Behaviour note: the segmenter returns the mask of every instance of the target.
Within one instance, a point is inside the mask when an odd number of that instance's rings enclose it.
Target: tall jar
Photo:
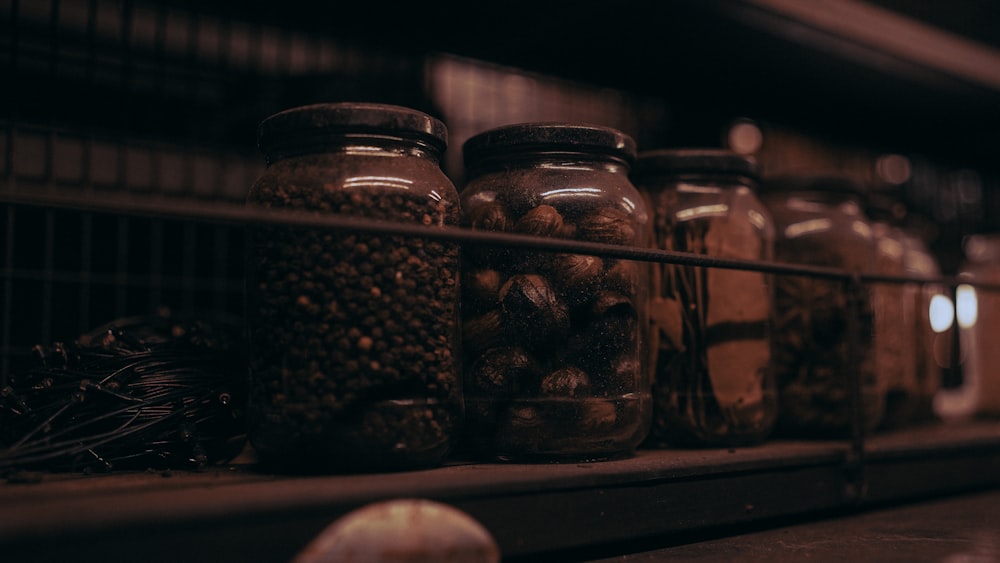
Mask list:
[[[1000,291],[985,284],[1000,285],[1000,233],[982,233],[967,237],[964,243],[964,259],[960,269],[959,277],[963,283],[956,290],[956,310],[964,359],[962,367],[963,386],[952,394],[964,399],[965,415],[993,418],[1000,417],[1000,377],[997,372],[997,367],[1000,363],[1000,347],[995,345],[996,334],[1000,334]],[[956,418],[952,412],[946,412],[949,418]]]
[[[885,406],[885,383],[878,375],[874,313],[876,295],[869,284],[856,288],[840,279],[829,279],[808,275],[779,274],[775,276],[775,323],[773,361],[778,384],[780,412],[776,431],[782,435],[811,438],[844,438],[850,435],[855,418],[854,391],[856,383],[861,386],[861,405],[864,430],[874,430],[881,423]],[[858,274],[874,272],[876,247],[872,224],[862,211],[862,192],[857,184],[844,177],[806,177],[772,178],[762,183],[761,198],[775,220],[776,232],[775,258],[780,262],[827,267]]]
[[[915,303],[909,293],[913,288],[909,285],[902,285],[890,282],[880,282],[872,284],[876,345],[876,363],[879,377],[885,382],[886,402],[881,426],[887,429],[904,427],[910,424],[914,418],[920,391],[917,376],[917,336],[915,330]],[[906,240],[902,231],[896,226],[896,204],[887,194],[872,192],[866,198],[866,214],[870,220],[876,250],[875,254],[874,273],[890,276],[902,276],[907,274]]]
[[[923,282],[908,282],[901,284],[889,283],[877,284],[876,334],[883,338],[878,342],[878,373],[886,381],[886,405],[882,428],[898,428],[923,423],[933,418],[933,400],[941,386],[943,373],[942,368],[948,360],[947,344],[951,341],[949,311],[950,299],[945,297],[946,288],[939,283]],[[923,237],[911,226],[914,221],[898,195],[884,189],[875,189],[868,195],[867,214],[871,217],[877,246],[876,260],[878,273],[931,280],[941,277],[940,268]]]
[[[647,435],[650,421],[650,390],[645,351],[647,267],[637,262],[604,256],[468,245],[463,264],[463,352],[469,445],[481,456],[499,460],[536,461],[597,460],[628,456]],[[642,247],[647,246],[648,210],[628,176],[637,149],[631,137],[615,129],[573,123],[530,123],[505,126],[480,133],[463,144],[467,183],[461,193],[463,223],[472,229]]]
[[[950,364],[954,325],[954,304],[950,297],[950,291],[943,283],[907,283],[903,290],[904,297],[909,303],[904,310],[913,312],[913,318],[906,323],[914,333],[913,340],[916,344],[914,351],[916,379],[916,395],[908,422],[915,423],[929,422],[935,418],[934,403],[943,386],[944,368]],[[904,248],[904,262],[905,272],[908,276],[927,279],[939,279],[942,274],[938,260],[931,250],[925,236],[919,231],[904,225],[901,229]]]
[[[771,365],[771,325],[773,313],[773,276],[761,272],[664,264],[653,267],[650,303],[654,414],[649,443],[655,446],[672,445],[725,447],[760,444],[772,432],[778,414],[777,389]],[[755,160],[724,149],[679,149],[641,152],[632,173],[633,181],[651,203],[656,247],[661,249],[753,261],[774,260],[774,221],[755,193],[758,173]]]
[[[251,353],[250,374],[249,437],[262,464],[278,470],[321,472],[388,471],[439,466],[455,444],[463,410],[458,359],[459,251],[458,244],[430,238],[279,225],[255,226],[249,234],[246,313]],[[448,136],[443,122],[410,108],[378,104],[338,103],[298,107],[270,116],[259,125],[258,140],[268,166],[249,192],[248,205],[256,208],[308,212],[316,216],[343,216],[421,225],[431,229],[460,222],[457,190],[439,167]]]

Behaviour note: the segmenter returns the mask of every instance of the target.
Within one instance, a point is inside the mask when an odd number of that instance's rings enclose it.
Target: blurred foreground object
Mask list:
[[[293,563],[349,562],[466,563],[495,563],[500,561],[499,549],[491,535],[482,525],[465,513],[448,505],[424,499],[398,499],[367,505],[351,512],[332,523],[298,554]]]

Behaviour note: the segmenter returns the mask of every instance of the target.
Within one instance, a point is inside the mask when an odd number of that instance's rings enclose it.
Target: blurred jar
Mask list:
[[[302,471],[384,471],[437,466],[442,462],[456,441],[462,413],[461,383],[458,372],[459,245],[428,238],[269,225],[253,227],[249,234],[246,313],[251,351],[249,436],[260,460],[272,469]],[[458,193],[439,165],[447,142],[445,124],[419,111],[397,106],[343,103],[299,107],[273,115],[260,123],[258,142],[269,166],[249,191],[248,206],[438,226],[459,224]]]
[[[916,302],[912,293],[917,286],[887,282],[870,283],[874,297],[873,301],[878,375],[885,383],[886,404],[881,426],[886,429],[907,426],[914,417],[921,391],[917,376],[917,363]],[[903,276],[907,274],[906,242],[903,231],[897,227],[897,202],[888,193],[872,191],[866,198],[866,215],[870,218],[876,249],[873,273],[888,276]]]
[[[463,259],[463,350],[468,433],[472,447],[482,456],[501,460],[548,461],[605,459],[630,455],[648,433],[651,407],[645,347],[647,268],[633,261],[599,256],[466,245],[468,252]],[[473,136],[464,145],[467,184],[461,192],[463,224],[474,229],[620,245],[646,246],[649,219],[645,204],[627,176],[637,148],[629,136],[610,128],[568,123],[528,123],[500,127]]]
[[[773,276],[759,272],[665,264],[653,265],[650,302],[654,413],[649,445],[734,446],[760,444],[771,432],[778,414],[777,391],[771,364],[771,325],[773,314]],[[714,257],[761,261],[773,261],[775,231],[771,216],[755,194],[759,173],[753,159],[720,149],[679,149],[641,152],[632,173],[633,182],[651,202],[655,244],[660,249],[701,254]]]
[[[943,384],[944,367],[950,365],[953,337],[954,306],[948,288],[939,282],[929,281],[920,283],[886,284],[881,286],[880,299],[882,314],[876,313],[876,323],[882,322],[886,329],[876,328],[876,334],[888,333],[878,349],[889,356],[879,364],[887,380],[887,399],[883,427],[894,428],[923,423],[935,418],[933,403]],[[929,247],[931,224],[910,211],[895,192],[884,189],[874,189],[868,198],[868,214],[872,217],[880,251],[877,258],[880,266],[880,272],[890,274],[898,273],[909,278],[937,280],[941,277],[940,265]],[[893,331],[896,324],[901,322],[901,330]],[[901,259],[897,265],[896,255],[901,252]]]
[[[970,235],[964,242],[965,258],[960,268],[959,278],[963,283],[956,288],[956,318],[960,333],[961,347],[963,355],[961,388],[943,393],[936,407],[942,418],[959,418],[973,416],[1000,417],[1000,379],[996,366],[1000,364],[1000,348],[994,344],[995,336],[1000,333],[1000,291],[977,284],[1000,284],[1000,233]]]
[[[904,299],[908,302],[904,310],[914,316],[905,323],[914,331],[915,386],[916,394],[909,414],[911,423],[921,423],[935,419],[934,403],[943,386],[944,368],[951,366],[954,324],[954,305],[948,287],[940,283],[922,283],[918,284],[906,284],[903,289]],[[911,277],[929,279],[939,279],[942,274],[938,260],[931,250],[925,235],[904,225],[901,229],[904,249],[904,260],[905,274]]]
[[[788,436],[813,437],[848,437],[853,426],[855,382],[860,382],[863,423],[866,430],[873,430],[881,423],[885,405],[885,386],[878,373],[874,313],[876,296],[870,285],[853,290],[843,280],[804,275],[779,274],[775,278],[775,323],[773,359],[779,390],[780,413],[776,432]],[[777,261],[795,264],[829,267],[848,272],[865,273],[875,271],[876,242],[871,223],[862,211],[862,192],[857,184],[843,177],[788,177],[770,179],[762,183],[761,199],[770,211],[777,228],[775,254]],[[857,328],[856,341],[852,343],[852,326]],[[852,300],[857,300],[857,309],[851,309]],[[857,311],[856,318],[849,318],[852,310]]]

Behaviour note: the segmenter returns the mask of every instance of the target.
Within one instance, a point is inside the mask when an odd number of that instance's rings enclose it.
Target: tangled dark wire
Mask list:
[[[168,315],[120,319],[89,332],[71,344],[36,345],[33,365],[11,375],[0,393],[0,473],[24,470],[103,472],[122,469],[200,469],[230,460],[241,451],[245,440],[244,412],[245,368],[238,324],[230,321],[178,318]]]

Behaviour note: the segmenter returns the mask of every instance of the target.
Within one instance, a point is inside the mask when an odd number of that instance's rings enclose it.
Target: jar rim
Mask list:
[[[639,153],[633,167],[633,174],[637,176],[661,174],[720,174],[745,176],[753,180],[759,180],[759,168],[755,158],[726,149],[714,148],[693,148],[670,148],[646,150]]]
[[[257,133],[258,148],[267,156],[282,152],[288,147],[312,144],[321,145],[339,136],[357,134],[400,136],[427,144],[442,152],[447,148],[448,137],[446,125],[440,120],[424,112],[408,107],[390,104],[359,102],[334,102],[313,104],[290,108],[269,116],[260,122]]]
[[[832,174],[821,175],[799,174],[787,174],[763,178],[759,191],[763,194],[785,194],[793,192],[818,192],[855,197],[862,200],[866,199],[866,193],[862,184],[854,179],[844,175]]]
[[[607,155],[621,160],[630,165],[635,160],[637,149],[635,140],[629,135],[615,128],[594,124],[567,122],[527,122],[500,126],[479,133],[466,140],[463,145],[463,157],[466,167],[470,167],[483,159],[496,156],[531,153],[590,153]]]

